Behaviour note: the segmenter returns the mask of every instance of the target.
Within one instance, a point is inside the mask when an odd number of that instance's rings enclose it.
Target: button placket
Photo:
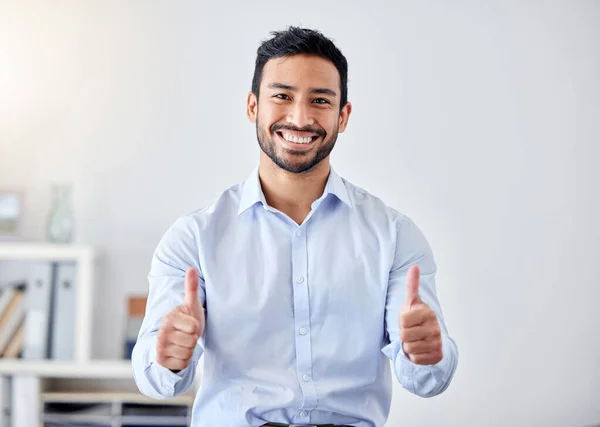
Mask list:
[[[295,230],[295,237],[292,242],[292,275],[293,281],[292,285],[295,329],[297,331],[295,340],[296,348],[296,366],[300,389],[302,391],[304,404],[300,409],[298,415],[304,418],[308,416],[310,410],[315,409],[317,402],[317,396],[316,389],[312,381],[312,353],[310,335],[310,325],[309,286],[307,266],[308,265],[307,238],[306,232],[302,232],[302,230]]]

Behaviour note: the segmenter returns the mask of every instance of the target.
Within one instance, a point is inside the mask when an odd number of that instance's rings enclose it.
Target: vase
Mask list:
[[[46,233],[48,242],[59,243],[69,243],[73,241],[74,219],[71,202],[71,197],[72,191],[70,186],[55,184],[51,186],[52,196],[52,205],[48,216]]]

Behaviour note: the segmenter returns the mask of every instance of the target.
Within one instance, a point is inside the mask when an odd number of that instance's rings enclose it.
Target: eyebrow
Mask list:
[[[308,92],[315,94],[321,94],[328,95],[333,97],[337,97],[337,93],[331,89],[325,88],[310,88]],[[280,83],[270,83],[267,88],[274,89],[279,89],[293,91],[297,91],[297,88],[293,86]]]

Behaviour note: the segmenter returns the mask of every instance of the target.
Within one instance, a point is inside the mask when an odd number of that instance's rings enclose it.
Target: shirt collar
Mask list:
[[[245,211],[257,203],[262,203],[266,208],[267,204],[260,184],[258,167],[256,167],[242,185],[242,192],[238,210],[238,215]],[[330,194],[334,195],[342,202],[351,208],[352,206],[346,186],[342,178],[341,178],[330,165],[330,173],[323,194],[320,198],[320,201]]]

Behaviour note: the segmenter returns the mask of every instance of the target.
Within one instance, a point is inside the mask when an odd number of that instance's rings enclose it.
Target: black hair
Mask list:
[[[286,30],[271,32],[272,38],[262,42],[257,51],[254,74],[252,82],[252,91],[258,99],[264,66],[270,59],[303,54],[319,56],[332,62],[339,72],[341,96],[340,101],[340,109],[347,104],[347,81],[348,67],[347,60],[341,52],[335,45],[332,40],[326,37],[319,31],[291,26]]]

